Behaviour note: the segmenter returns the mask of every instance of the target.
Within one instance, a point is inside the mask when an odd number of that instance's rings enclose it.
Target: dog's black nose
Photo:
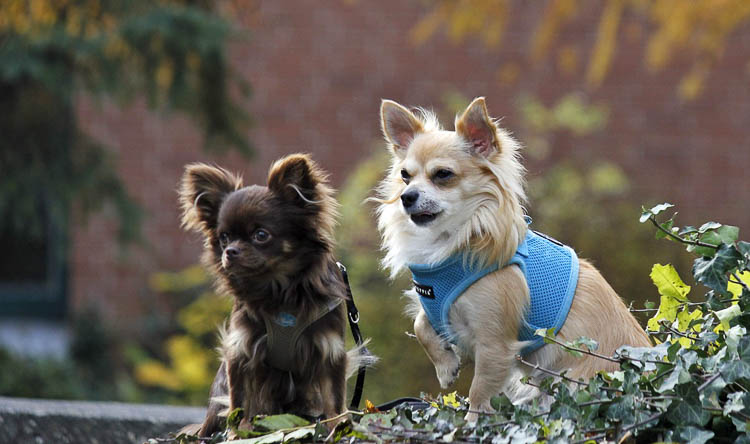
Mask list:
[[[402,201],[404,208],[408,209],[409,208],[414,205],[414,203],[418,200],[419,196],[419,192],[415,190],[412,190],[402,194],[400,197]]]
[[[240,252],[238,248],[234,247],[228,247],[224,250],[228,258],[234,258],[238,256]]]

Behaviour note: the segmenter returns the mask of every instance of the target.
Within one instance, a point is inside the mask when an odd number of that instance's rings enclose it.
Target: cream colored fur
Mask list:
[[[395,102],[383,101],[380,114],[383,131],[393,155],[390,172],[379,187],[378,224],[386,253],[383,263],[394,277],[410,263],[437,263],[459,251],[470,253],[482,263],[507,263],[526,234],[523,205],[525,201],[523,169],[519,159],[519,144],[488,115],[483,97],[473,101],[455,123],[456,131],[443,131],[433,114],[421,109],[415,114]],[[491,410],[490,398],[503,391],[518,403],[539,395],[533,387],[519,383],[521,375],[540,376],[515,358],[525,344],[517,340],[522,320],[529,303],[529,291],[523,274],[515,264],[489,274],[472,285],[453,304],[448,317],[457,336],[457,346],[452,346],[440,338],[429,323],[414,290],[406,291],[409,301],[406,311],[413,316],[416,336],[433,363],[441,386],[447,388],[456,380],[462,360],[474,361],[475,371],[469,394],[470,408],[467,419],[475,422],[478,412]],[[621,345],[650,346],[649,339],[612,288],[594,267],[585,260],[580,260],[578,284],[568,318],[557,337],[566,342],[585,335],[599,342],[599,354],[612,355]],[[588,378],[600,370],[614,370],[617,365],[594,357],[575,358],[558,347],[549,344],[524,358],[532,363],[556,371],[570,370],[567,375],[574,378]],[[414,223],[400,199],[401,194],[419,192],[418,211],[438,214],[433,221],[423,225]],[[448,181],[438,179],[435,173],[442,169],[454,173]]]

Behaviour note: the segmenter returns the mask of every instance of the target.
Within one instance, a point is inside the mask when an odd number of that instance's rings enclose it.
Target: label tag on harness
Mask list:
[[[296,325],[297,321],[295,316],[289,313],[281,312],[274,320],[276,324],[282,327],[293,327]]]
[[[416,282],[416,281],[412,281],[415,287],[415,291],[422,297],[428,298],[431,299],[435,299],[435,294],[432,286],[422,285]]]

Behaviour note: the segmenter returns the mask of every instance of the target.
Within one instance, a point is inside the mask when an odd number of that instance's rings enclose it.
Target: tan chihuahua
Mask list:
[[[381,127],[392,155],[392,168],[379,187],[378,223],[386,255],[383,262],[394,277],[408,266],[415,281],[415,288],[406,292],[410,299],[407,310],[414,318],[415,334],[435,367],[441,387],[448,388],[457,378],[462,359],[474,361],[475,370],[469,394],[470,410],[465,419],[476,422],[478,412],[491,411],[490,398],[504,391],[514,402],[522,402],[540,394],[533,386],[520,383],[521,376],[542,376],[516,359],[517,354],[532,364],[557,371],[570,370],[567,375],[573,378],[589,378],[600,370],[615,370],[618,365],[590,356],[575,358],[556,345],[546,345],[534,333],[537,328],[554,328],[560,341],[571,341],[583,336],[597,340],[599,353],[611,356],[620,345],[651,346],[648,337],[613,289],[590,263],[577,257],[573,250],[530,228],[524,214],[525,192],[524,169],[519,160],[519,144],[488,115],[484,98],[476,98],[455,121],[455,131],[443,130],[433,113],[418,108],[415,113],[391,100],[381,102]]]

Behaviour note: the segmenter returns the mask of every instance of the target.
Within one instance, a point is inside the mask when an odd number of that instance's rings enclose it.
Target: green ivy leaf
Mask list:
[[[682,427],[677,429],[677,435],[680,441],[689,444],[703,444],[715,436],[714,432],[707,430],[700,429],[692,426]]]
[[[720,371],[722,378],[728,383],[733,383],[739,379],[748,379],[750,376],[750,365],[744,361],[738,360],[734,360],[726,363],[721,366]]]
[[[750,242],[740,241],[738,242],[737,243],[737,248],[739,252],[749,260],[750,260]]]
[[[733,412],[739,412],[743,410],[747,404],[748,398],[748,394],[743,392],[735,392],[729,394],[723,408],[723,415],[727,416]]]
[[[309,425],[310,424],[307,420],[291,414],[279,414],[256,419],[253,424],[267,431],[273,431]]]
[[[714,231],[719,237],[722,242],[726,244],[732,244],[738,240],[739,234],[739,227],[728,225],[723,225]]]
[[[660,227],[666,231],[658,230],[657,229],[655,236],[657,240],[660,239],[667,237],[667,233],[665,232],[672,232],[674,221],[673,219],[669,219],[669,220],[660,224]]]
[[[704,426],[711,419],[711,414],[703,409],[695,383],[689,383],[676,386],[675,392],[677,396],[682,398],[680,401],[672,402],[669,407],[666,414],[666,419],[676,426],[687,426],[691,425]]]
[[[237,441],[230,441],[234,444],[263,444],[282,443],[284,439],[284,435],[283,432],[278,431],[269,434],[258,437],[253,438],[236,440]]]
[[[573,341],[567,343],[568,346],[581,349],[587,349],[592,352],[596,351],[598,348],[598,343],[596,340],[586,337],[582,336]]]
[[[739,233],[739,228],[735,226],[726,225],[722,225],[717,228],[707,231],[697,238],[698,240],[703,243],[715,246],[717,248],[692,245],[687,249],[697,255],[709,257],[713,257],[721,243],[729,245],[733,244],[737,240]]]
[[[643,211],[640,217],[639,222],[643,223],[649,220],[653,216],[655,216],[667,209],[673,207],[673,205],[668,203],[664,203],[655,206],[648,210],[643,207],[642,208]]]
[[[674,205],[669,203],[662,203],[651,208],[649,211],[651,214],[656,215],[670,208],[674,207]]]
[[[634,422],[635,399],[633,395],[628,394],[615,398],[606,411],[606,417],[611,419],[620,421],[624,423],[630,423]]]
[[[284,434],[283,442],[299,441],[303,439],[314,434],[315,430],[312,426],[308,428],[305,428],[292,431]]]
[[[695,227],[691,226],[684,226],[678,233],[679,236],[684,236],[688,234],[697,233],[698,231]]]
[[[695,260],[693,267],[693,273],[696,280],[720,294],[725,294],[727,290],[727,285],[728,281],[727,274],[735,270],[742,257],[739,252],[733,245],[721,244],[714,257],[710,258],[700,257]]]
[[[493,409],[497,411],[501,411],[506,408],[512,407],[513,405],[509,398],[504,394],[500,394],[502,395],[492,397],[490,402]]]
[[[719,228],[723,225],[722,224],[715,222],[707,222],[702,225],[701,226],[698,230],[699,233],[704,233],[710,230],[714,230]]]

